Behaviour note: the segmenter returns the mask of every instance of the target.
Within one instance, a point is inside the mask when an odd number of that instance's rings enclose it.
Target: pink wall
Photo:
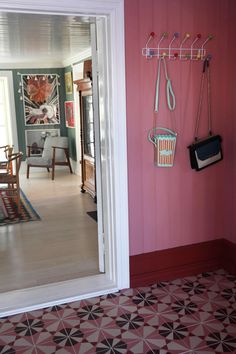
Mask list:
[[[233,73],[234,50],[230,42],[235,21],[232,17],[236,8],[233,0],[125,0],[126,75],[127,99],[128,161],[129,189],[130,253],[132,255],[210,240],[223,237],[234,238],[233,227],[236,227],[236,221],[233,222],[233,162],[233,136],[232,132],[236,110],[234,100],[232,73]],[[214,123],[213,130],[223,136],[224,161],[200,172],[193,171],[190,167],[187,146],[193,141],[193,132],[202,63],[198,62],[182,61],[168,62],[168,67],[176,97],[176,107],[175,114],[178,136],[175,164],[174,168],[156,168],[153,164],[153,146],[147,140],[147,132],[153,125],[153,109],[156,69],[156,59],[148,61],[141,55],[141,50],[145,45],[148,36],[153,30],[158,36],[164,31],[196,34],[201,33],[204,37],[212,33],[215,37],[207,47],[212,56],[212,111]],[[161,126],[170,127],[170,116],[166,108],[164,92],[162,87],[161,103],[159,121]],[[207,125],[203,123],[201,131],[204,137]]]
[[[227,238],[231,241],[236,242],[236,219],[235,215],[236,207],[236,190],[235,186],[236,182],[236,141],[235,137],[236,127],[236,103],[235,94],[236,72],[235,59],[236,55],[234,51],[232,56],[231,73],[231,80],[233,84],[233,107],[232,114],[231,118],[233,119],[233,126],[231,134],[233,142],[233,160],[230,160],[229,169],[233,169],[232,177],[233,177],[231,182],[228,187],[229,188],[229,192],[233,197],[233,207],[229,210],[228,208],[228,215],[231,221],[227,225]],[[230,29],[230,43],[235,43],[236,29],[235,23],[236,23],[235,19],[236,9],[236,4],[235,1],[231,8],[231,18],[229,23]],[[233,47],[235,51],[235,46],[233,46]]]

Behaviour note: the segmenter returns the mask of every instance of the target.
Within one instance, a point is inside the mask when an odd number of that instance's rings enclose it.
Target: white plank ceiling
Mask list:
[[[50,15],[11,13],[0,12],[0,69],[13,64],[17,67],[17,62],[21,66],[33,65],[42,62],[44,67],[48,64],[59,66],[66,59],[77,56],[80,53],[89,50],[90,46],[90,23],[94,20],[88,17]]]

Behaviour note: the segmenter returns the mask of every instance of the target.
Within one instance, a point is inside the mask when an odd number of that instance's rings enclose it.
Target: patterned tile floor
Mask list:
[[[166,354],[178,353],[207,354],[231,352],[236,354],[236,277],[228,274],[222,270],[214,272],[204,273],[199,275],[167,282],[161,282],[148,287],[123,290],[117,293],[40,310],[0,319],[0,354],[25,353],[29,354],[58,353],[62,354],[71,353],[98,353],[102,354],[111,353],[115,354],[124,353],[155,353]]]

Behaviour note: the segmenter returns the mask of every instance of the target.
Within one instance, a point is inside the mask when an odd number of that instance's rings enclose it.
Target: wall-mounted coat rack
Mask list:
[[[198,34],[192,38],[192,42],[190,42],[191,36],[188,32],[184,36],[179,42],[179,47],[174,46],[174,42],[181,38],[179,32],[174,32],[173,36],[169,42],[168,46],[164,47],[161,46],[162,42],[168,38],[168,33],[164,32],[161,37],[157,44],[157,47],[150,47],[150,45],[153,41],[155,36],[155,32],[151,32],[147,41],[145,48],[142,49],[142,55],[149,59],[155,57],[159,58],[164,57],[171,60],[204,60],[207,56],[205,47],[208,42],[213,39],[213,35],[209,35],[205,40],[202,40],[202,35]],[[201,45],[196,46],[197,41],[199,44],[201,41]],[[186,44],[189,42],[190,44],[187,48]]]

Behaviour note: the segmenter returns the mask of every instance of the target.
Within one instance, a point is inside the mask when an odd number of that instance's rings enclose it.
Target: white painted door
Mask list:
[[[104,81],[104,78],[102,74],[103,60],[99,55],[100,51],[103,50],[104,45],[103,40],[104,32],[103,34],[104,29],[100,25],[100,21],[97,21],[97,24],[91,24],[91,41],[92,63],[93,91],[93,105],[94,121],[95,155],[96,177],[96,185],[97,207],[98,233],[98,240],[99,262],[99,268],[100,272],[105,272],[105,247],[104,220],[103,215],[104,211],[102,179],[102,166],[101,162],[102,156],[102,130],[101,132],[102,127],[101,122],[100,107],[103,100],[103,93],[100,88]]]

